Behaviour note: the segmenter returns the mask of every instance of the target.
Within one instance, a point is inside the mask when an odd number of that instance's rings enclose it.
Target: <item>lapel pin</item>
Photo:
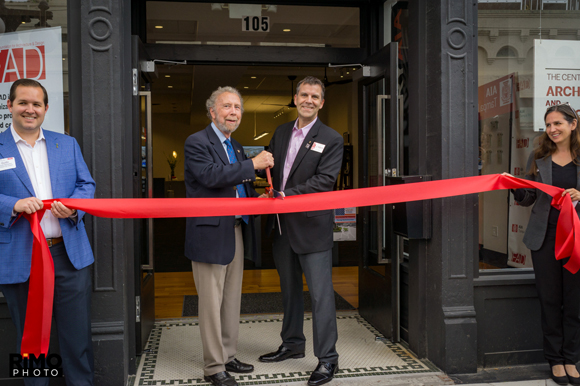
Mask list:
[[[56,148],[60,147],[59,146],[57,142],[56,144]]]
[[[237,150],[238,153],[240,153],[240,150]]]

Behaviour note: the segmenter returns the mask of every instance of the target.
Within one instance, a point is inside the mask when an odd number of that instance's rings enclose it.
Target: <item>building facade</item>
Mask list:
[[[97,187],[96,198],[131,198],[148,197],[142,181],[155,177],[142,174],[143,95],[165,95],[163,79],[147,63],[174,76],[178,70],[161,67],[169,63],[191,66],[200,74],[223,66],[222,80],[241,68],[293,66],[293,71],[335,71],[328,64],[353,68],[349,83],[328,87],[327,102],[333,95],[345,108],[328,109],[323,118],[343,125],[353,149],[352,188],[387,184],[390,177],[417,176],[438,180],[513,170],[511,143],[533,143],[534,133],[521,116],[482,117],[477,88],[517,73],[517,105],[508,112],[529,115],[533,106],[534,40],[580,40],[578,1],[519,0],[493,1],[442,0],[414,1],[337,0],[329,1],[274,1],[267,6],[252,0],[212,3],[196,1],[96,0],[13,1],[0,1],[0,15],[7,33],[46,27],[62,26],[64,129],[78,140]],[[532,268],[513,259],[513,253],[525,254],[509,234],[511,218],[507,192],[501,195],[463,196],[434,200],[421,208],[423,233],[417,237],[393,236],[394,214],[387,208],[358,209],[357,222],[360,313],[387,337],[406,340],[412,350],[449,374],[474,373],[479,368],[543,362],[539,309]],[[93,271],[93,336],[97,385],[125,385],[131,380],[151,322],[154,270],[148,268],[150,249],[147,221],[87,217],[86,224],[95,255]],[[279,17],[294,28],[314,23],[307,15],[317,7],[335,8],[345,19],[337,26],[321,28],[320,41],[306,39],[307,33],[288,39],[278,36],[273,23],[268,38],[241,37],[226,24],[214,24],[215,32],[205,33],[203,21],[185,7],[202,7],[221,15],[236,8],[223,5],[255,5],[274,23]],[[175,110],[153,109],[153,130],[172,116],[183,116],[184,131],[199,124],[189,103],[181,113],[177,96]],[[5,357],[15,345],[13,330],[5,303],[0,296],[0,357]],[[179,147],[181,133],[169,139],[153,131],[153,155]],[[190,79],[191,106],[209,95],[202,85]],[[256,124],[272,114],[256,108],[253,125],[248,127],[248,139],[256,135]],[[163,19],[181,28],[177,31],[156,32],[154,27]],[[8,361],[0,361],[0,385],[18,381],[7,377]],[[157,8],[173,14],[167,18]],[[148,159],[147,166],[159,161]]]

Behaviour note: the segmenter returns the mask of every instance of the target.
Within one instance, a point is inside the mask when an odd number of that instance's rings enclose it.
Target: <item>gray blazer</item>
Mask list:
[[[537,189],[518,189],[514,191],[514,198],[521,206],[529,206],[535,203],[531,213],[528,225],[524,235],[523,242],[530,250],[535,251],[541,248],[544,241],[548,224],[548,219],[552,200],[551,196]],[[538,175],[524,175],[525,179],[552,185],[552,158],[549,156],[545,158],[536,160]],[[528,171],[533,160],[534,153],[531,153],[525,170]],[[578,178],[576,189],[580,191],[580,178]],[[577,166],[577,171],[580,175],[580,166]]]

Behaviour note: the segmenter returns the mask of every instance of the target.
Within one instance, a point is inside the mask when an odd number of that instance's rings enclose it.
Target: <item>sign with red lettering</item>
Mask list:
[[[544,131],[544,115],[548,107],[568,102],[576,111],[580,114],[580,41],[550,40],[534,40],[534,131]]]
[[[516,90],[517,82],[514,81],[514,74],[510,74],[478,87],[479,115],[479,121],[483,120],[487,118],[491,118],[496,116],[514,111],[515,107],[514,99]]]
[[[49,107],[42,125],[43,129],[64,133],[63,68],[62,43],[62,34],[61,27],[55,27],[10,33],[0,34],[0,132],[6,130],[12,122],[12,117],[7,105],[10,88],[13,82],[19,79],[28,78],[39,81],[47,90],[49,102]]]

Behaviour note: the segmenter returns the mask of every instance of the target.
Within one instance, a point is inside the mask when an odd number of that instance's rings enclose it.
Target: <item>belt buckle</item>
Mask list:
[[[48,247],[52,247],[53,245],[53,240],[51,237],[50,239],[46,239],[48,246]]]

